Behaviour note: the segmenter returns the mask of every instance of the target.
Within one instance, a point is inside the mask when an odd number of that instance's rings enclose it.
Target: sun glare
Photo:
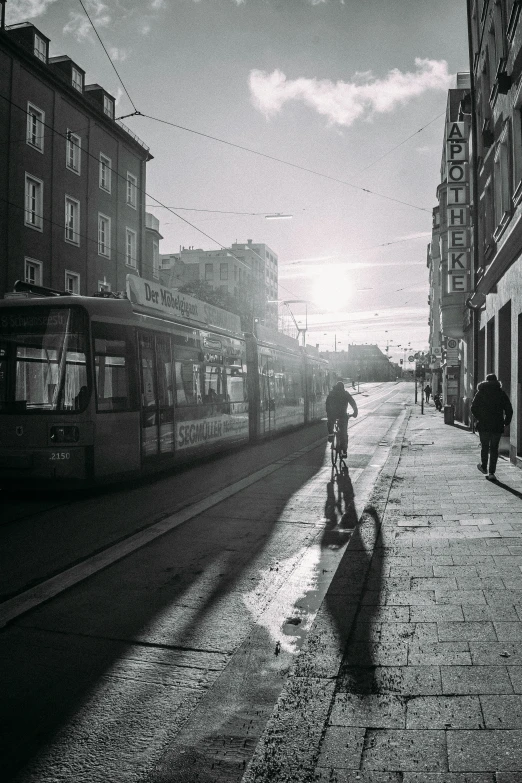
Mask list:
[[[326,269],[318,274],[317,278],[313,281],[311,298],[317,307],[328,312],[341,310],[347,306],[350,294],[350,285],[345,275],[336,270]]]

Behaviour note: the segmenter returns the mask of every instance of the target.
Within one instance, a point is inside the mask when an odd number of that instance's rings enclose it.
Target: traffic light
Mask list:
[[[403,365],[404,361],[403,359],[400,359],[400,365]]]

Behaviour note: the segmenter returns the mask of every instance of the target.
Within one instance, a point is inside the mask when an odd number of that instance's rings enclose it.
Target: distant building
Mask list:
[[[395,379],[398,374],[398,367],[392,364],[386,354],[382,352],[378,346],[369,344],[359,345],[352,344],[348,346],[348,351],[332,352],[322,352],[321,356],[329,361],[331,369],[341,378],[357,381],[386,381]]]
[[[192,248],[182,248],[178,253],[160,254],[160,276],[165,285],[178,287],[195,280],[203,280],[213,288],[219,288],[234,296],[248,295],[253,297],[254,314],[269,327],[277,328],[277,304],[269,302],[277,299],[278,285],[278,257],[265,243],[253,243],[250,238],[246,243],[233,243],[230,248],[208,251]]]
[[[11,289],[17,279],[76,293],[90,294],[98,290],[123,290],[127,272],[144,274],[145,226],[144,196],[146,179],[146,164],[152,157],[147,146],[115,117],[115,98],[98,84],[85,84],[85,71],[67,56],[49,57],[49,39],[31,23],[21,23],[0,31],[0,212],[0,294]]]

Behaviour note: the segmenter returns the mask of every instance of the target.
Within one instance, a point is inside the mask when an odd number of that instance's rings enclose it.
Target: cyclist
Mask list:
[[[349,403],[353,410],[353,418],[357,417],[358,413],[357,405],[351,394],[346,390],[343,381],[338,381],[328,395],[326,401],[326,405],[328,436],[329,443],[333,441],[333,434],[336,420],[339,423],[342,457],[347,457],[348,433],[348,416],[347,407]]]

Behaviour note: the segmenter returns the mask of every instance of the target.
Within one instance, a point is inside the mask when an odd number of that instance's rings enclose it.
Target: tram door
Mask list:
[[[166,335],[156,335],[140,332],[139,339],[141,382],[141,432],[142,458],[146,459],[161,454],[172,454],[174,449],[173,395],[172,380],[172,370],[170,337]]]
[[[260,373],[259,377],[260,387],[260,434],[273,430],[275,426],[275,410],[274,387],[274,376],[273,361],[271,357],[261,354],[259,358],[260,366]]]

